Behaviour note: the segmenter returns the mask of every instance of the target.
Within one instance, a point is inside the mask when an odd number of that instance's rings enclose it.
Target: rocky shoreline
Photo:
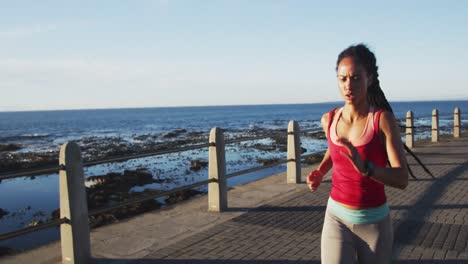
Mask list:
[[[94,183],[90,187],[86,187],[87,200],[88,204],[88,209],[91,214],[93,210],[105,208],[113,205],[135,199],[160,194],[161,190],[146,188],[140,192],[135,192],[129,191],[136,186],[142,186],[153,183],[160,183],[167,180],[154,179],[150,172],[144,169],[138,169],[136,170],[126,170],[122,173],[109,173],[105,175],[95,176],[90,177],[85,181]],[[141,202],[139,202],[104,213],[93,215],[89,217],[90,227],[93,228],[108,224],[117,222],[120,220],[136,215],[157,209],[188,199],[191,197],[203,193],[195,190],[186,190],[169,195],[164,200],[164,204],[152,199]],[[59,210],[58,208],[51,213],[52,219],[59,219]]]
[[[131,141],[118,137],[101,138],[97,137],[88,137],[75,141],[80,145],[84,162],[137,154],[164,151],[191,145],[202,144],[208,142],[208,133],[196,132],[191,132],[181,129],[158,135],[142,135],[134,137]],[[142,187],[153,184],[171,184],[172,179],[160,177],[151,172],[146,168],[133,169],[125,169],[122,173],[113,172],[100,175],[86,177],[86,189],[89,212],[137,198],[158,194],[165,190]],[[0,172],[10,172],[19,171],[57,165],[58,161],[59,150],[31,152],[18,151],[23,147],[11,143],[0,146]],[[112,223],[139,214],[172,205],[178,202],[189,199],[194,196],[202,194],[203,192],[191,189],[172,194],[160,199],[151,199],[101,214],[90,216],[90,224],[92,228]],[[251,148],[259,151],[276,153],[287,151],[287,135],[284,129],[275,131],[260,129],[254,131],[231,133],[226,133],[226,140],[233,139],[233,135],[243,137],[255,137],[270,133],[274,135],[266,142],[248,144],[236,143],[235,146],[239,148]],[[34,226],[59,217],[58,207],[49,214],[39,211],[31,211],[32,216],[23,226]],[[199,171],[209,165],[206,159],[193,158],[187,165],[186,174]],[[260,164],[270,164],[277,161],[277,158],[250,158]],[[14,217],[19,214],[9,212],[0,208],[0,220],[4,217]],[[319,139],[323,138],[323,133],[302,135],[310,138]],[[139,191],[133,191],[135,187],[145,188]],[[1,252],[13,252],[5,247]],[[28,176],[32,181],[36,176]]]
[[[183,129],[179,129],[164,134],[158,135],[151,134],[135,136],[130,141],[119,137],[85,137],[75,141],[80,146],[83,158],[83,162],[87,162],[137,154],[149,153],[169,150],[181,147],[205,143],[208,142],[208,133],[202,132],[188,132]],[[58,165],[59,146],[49,151],[41,151],[19,152],[22,147],[20,144],[10,143],[6,144],[0,144],[0,172],[12,172]],[[272,134],[273,143],[268,145],[257,143],[247,147],[263,151],[274,151],[287,152],[287,135],[284,130],[274,130],[256,129],[256,130],[240,133],[242,137],[252,137],[261,136],[267,134]],[[302,135],[304,136],[317,139],[325,139],[323,131],[321,131]],[[227,135],[226,140],[232,139]]]
[[[180,130],[161,135],[145,135],[135,136],[131,142],[119,137],[108,137],[104,138],[98,137],[87,137],[74,141],[80,146],[84,162],[99,160],[116,157],[162,151],[173,149],[180,146],[184,146],[202,143],[208,141],[208,136],[204,135],[200,132],[187,132],[184,130]],[[41,151],[21,152],[15,151],[22,148],[20,144],[11,144],[0,145],[0,172],[13,172],[28,169],[32,169],[56,165],[58,164],[59,146],[49,151]],[[184,137],[177,137],[184,133]]]

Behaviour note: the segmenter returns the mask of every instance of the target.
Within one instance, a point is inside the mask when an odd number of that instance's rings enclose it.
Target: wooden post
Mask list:
[[[413,148],[414,146],[414,126],[413,128],[414,122],[413,117],[413,113],[412,111],[408,111],[406,117],[406,144],[409,148]]]
[[[209,179],[216,179],[216,182],[212,182],[208,184],[208,202],[209,200],[208,210],[214,212],[221,212],[227,209],[227,185],[226,172],[225,151],[225,147],[223,130],[215,127],[211,129],[209,141],[210,146],[209,149],[209,162],[208,175]]]
[[[432,112],[432,142],[439,142],[439,113],[437,109],[434,109]]]
[[[461,121],[460,117],[461,115],[461,111],[459,107],[456,107],[454,111],[454,136],[455,138],[459,138],[460,137]]]
[[[61,146],[59,158],[59,164],[66,167],[59,172],[60,204],[60,217],[69,219],[69,223],[61,224],[61,239],[62,263],[79,264],[90,263],[91,259],[90,240],[90,232],[88,218],[88,211],[86,194],[84,182],[83,168],[81,154],[79,147],[75,142],[67,142]]]
[[[296,183],[294,184],[300,183],[301,179],[301,162],[300,158],[301,152],[300,145],[299,126],[297,121],[291,120],[288,125],[287,156],[288,163],[287,164],[287,183]]]

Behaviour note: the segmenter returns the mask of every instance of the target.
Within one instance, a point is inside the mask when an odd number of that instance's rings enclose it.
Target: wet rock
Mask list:
[[[7,247],[0,247],[0,257],[2,256],[16,254],[14,253],[18,253],[18,251],[14,249]]]
[[[325,131],[320,130],[320,131],[313,132],[305,134],[305,136],[306,136],[316,139],[322,140],[326,140],[326,136],[324,132]]]
[[[190,137],[195,137],[206,136],[207,134],[207,132],[197,131],[193,131],[195,132],[190,132],[186,135]]]
[[[102,207],[112,202],[119,202],[127,200],[138,193],[134,194],[129,193],[130,189],[136,186],[142,186],[156,182],[160,180],[154,180],[151,173],[150,173],[145,169],[139,169],[135,170],[125,170],[124,173],[109,173],[105,175],[88,177],[87,181],[95,184],[86,188],[88,204],[88,208],[91,209]]]
[[[134,186],[142,186],[156,182],[161,182],[161,179],[153,179],[153,175],[145,169],[138,169],[136,170],[126,170],[122,173],[109,173],[105,175],[89,177],[86,181],[91,181],[95,184],[87,188],[88,209],[91,210],[99,208],[104,208],[108,206],[161,192],[157,190],[146,189],[142,192],[129,192]],[[113,223],[119,220],[156,209],[160,208],[161,204],[153,199],[140,202],[120,208],[114,210],[106,213],[90,217],[90,221],[92,228],[106,224]]]
[[[283,136],[283,134],[276,134],[271,137],[274,141],[276,145],[287,145],[287,135],[285,132]]]
[[[13,172],[17,170],[30,169],[58,164],[58,151],[53,151],[51,152],[34,152],[20,153],[0,152],[0,171],[9,172]]]
[[[1,220],[4,216],[9,214],[9,212],[8,211],[1,208],[0,209],[0,218]]]
[[[273,158],[267,159],[261,158],[257,158],[257,162],[262,164],[265,165],[269,165],[277,162],[281,160],[278,158]]]
[[[190,189],[186,190],[185,190],[174,193],[170,195],[169,196],[169,197],[165,199],[166,204],[169,205],[182,201],[186,200],[194,196],[203,193],[201,192],[196,190]]]
[[[278,150],[281,152],[287,152],[287,146],[285,146],[283,145],[279,147]]]
[[[179,130],[175,130],[164,135],[163,134],[163,138],[173,138],[178,136],[183,133],[184,133],[188,132],[184,129],[177,129]]]
[[[190,169],[194,171],[198,171],[202,168],[204,168],[208,166],[208,161],[200,160],[192,160],[191,163]]]
[[[84,162],[99,160],[121,156],[138,154],[168,150],[189,145],[204,143],[208,141],[208,132],[191,132],[189,137],[182,139],[167,140],[163,142],[146,141],[133,143],[125,141],[121,138],[117,137],[102,138],[98,137],[88,137],[77,141],[81,149]],[[0,171],[5,172],[14,172],[19,170],[40,168],[41,167],[57,165],[58,161],[59,145],[55,150],[44,152],[25,152],[17,153],[4,151],[0,151]],[[171,131],[177,134],[186,133],[185,129]]]
[[[104,225],[118,222],[120,220],[136,215],[151,211],[160,208],[162,204],[152,199],[150,200],[144,201],[120,208],[114,210],[107,213],[100,214],[93,216],[89,217],[90,224],[91,228],[92,228]]]
[[[170,132],[168,133],[164,135],[163,134],[163,138],[172,138],[177,136],[177,134],[173,132]]]
[[[127,217],[139,214],[157,209],[161,207],[160,203],[153,199],[149,200],[148,200],[130,205],[126,207],[119,209],[114,212],[114,215],[119,219],[127,218]]]
[[[101,226],[118,222],[118,219],[112,214],[100,214],[98,215],[89,217],[89,222],[90,228],[93,228]]]
[[[92,182],[94,185],[86,189],[91,193],[109,190],[114,192],[117,191],[129,191],[131,187],[137,186],[141,186],[155,182],[151,173],[150,173],[145,169],[138,169],[136,170],[125,170],[124,173],[109,173],[105,175],[88,177],[85,181]]]
[[[312,156],[307,157],[304,162],[304,163],[309,164],[315,164],[321,162],[324,156],[324,153],[318,153]]]
[[[54,210],[51,212],[51,218],[54,219],[59,219],[60,217],[60,210],[59,208]]]
[[[29,223],[28,222],[27,227],[33,227],[43,223],[43,221],[38,219],[33,219],[35,218],[31,219]]]
[[[104,213],[92,216],[89,217],[90,227],[92,228],[114,223],[118,222],[119,220],[123,219],[160,208],[161,204],[153,199],[149,199],[151,200],[144,201],[120,208]],[[153,194],[160,191],[154,190],[146,190],[143,192],[141,192],[124,195],[113,195],[120,197],[126,197],[122,200],[127,200],[132,198],[141,197],[142,193],[149,194]],[[99,208],[109,206],[109,200],[104,199],[104,196],[100,196],[102,200],[100,201]],[[60,209],[58,208],[51,213],[52,219],[58,219],[60,216]],[[92,210],[97,203],[93,205],[88,205],[88,210]]]
[[[158,135],[150,134],[146,134],[142,135],[136,136],[135,135],[134,140],[145,141],[150,140],[154,140],[158,138]]]
[[[274,151],[276,150],[276,146],[274,145],[266,145],[258,144],[254,144],[252,147],[258,150],[263,151]]]
[[[87,178],[86,177],[86,182],[91,183],[93,185],[100,185],[105,184],[105,183],[108,178],[109,177],[103,176],[91,176]]]
[[[84,137],[79,140],[79,142],[85,145],[95,143],[93,142],[99,141],[99,138],[94,136],[90,137]]]
[[[170,183],[174,181],[174,179],[170,178],[159,178],[159,177],[155,179],[153,177],[153,182],[156,183]]]
[[[17,144],[0,144],[0,152],[7,151],[15,151],[21,149],[21,146]]]
[[[87,195],[88,209],[100,208],[101,207],[105,206],[109,201],[109,199],[106,199],[105,195],[101,194],[97,192],[93,192]]]
[[[32,215],[34,218],[39,217],[44,217],[46,214],[42,211],[37,211]]]

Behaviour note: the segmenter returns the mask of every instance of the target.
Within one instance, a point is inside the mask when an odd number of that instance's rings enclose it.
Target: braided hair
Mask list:
[[[362,65],[370,78],[370,85],[367,91],[367,102],[371,105],[378,108],[391,112],[393,115],[393,111],[384,94],[380,86],[380,83],[378,77],[378,68],[375,55],[369,49],[366,45],[362,44],[357,44],[349,47],[344,50],[339,54],[336,65],[336,72],[338,69],[338,65],[343,59],[348,57],[352,58]],[[432,174],[415,154],[404,144],[403,144],[406,151],[413,156],[416,160],[431,177],[434,178],[433,174]],[[410,169],[409,165],[407,165],[409,172],[412,177],[416,179],[415,175]]]
[[[340,53],[336,65],[336,71],[340,62],[345,58],[350,57],[356,60],[359,64],[363,66],[367,73],[370,78],[370,85],[367,92],[367,102],[371,105],[384,110],[394,113],[384,94],[380,86],[380,83],[378,77],[378,68],[375,55],[369,49],[366,45],[362,44],[357,44],[359,45],[354,45],[347,48]]]

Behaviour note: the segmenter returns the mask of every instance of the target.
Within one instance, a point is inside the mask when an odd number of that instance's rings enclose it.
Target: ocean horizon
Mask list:
[[[178,106],[174,105],[164,106],[147,106],[137,107],[139,106],[131,107],[114,107],[92,108],[81,108],[59,109],[15,109],[17,110],[2,109],[0,106],[0,113],[28,112],[38,112],[61,111],[75,111],[98,110],[123,110],[146,109],[171,108],[189,108],[212,107],[231,107],[254,106],[259,106],[282,105],[299,105],[322,104],[339,104],[344,101],[323,101],[321,102],[299,103],[277,103],[255,104],[236,104],[214,105],[182,105]],[[468,101],[468,97],[463,97],[456,99],[427,99],[413,100],[415,99],[401,100],[389,101],[390,104],[395,103],[407,103],[430,102],[439,102],[462,101]]]

